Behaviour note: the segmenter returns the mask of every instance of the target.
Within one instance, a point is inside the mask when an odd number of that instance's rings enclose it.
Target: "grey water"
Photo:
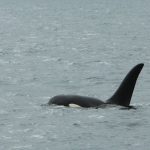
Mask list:
[[[85,0],[4,0],[0,0],[0,150],[110,150],[134,150],[149,150],[150,142],[150,76],[150,1],[148,0]],[[102,109],[71,108],[52,106],[53,107],[41,106],[48,102],[50,97],[59,94],[75,94],[95,97],[104,100],[110,97],[117,88],[124,77],[133,66],[142,61],[145,65],[138,79],[132,99],[131,104],[138,108],[135,110],[125,110],[119,107],[113,107]]]

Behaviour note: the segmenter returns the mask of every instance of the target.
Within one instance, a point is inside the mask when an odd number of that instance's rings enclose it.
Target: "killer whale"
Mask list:
[[[103,106],[112,104],[114,105],[118,105],[130,108],[131,107],[130,104],[131,99],[134,89],[137,79],[144,65],[145,64],[141,63],[133,67],[125,77],[121,83],[119,87],[115,92],[108,100],[104,101],[103,101],[99,99],[85,96],[75,95],[57,95],[53,97],[49,100],[48,105],[52,105],[53,104],[58,105],[69,106],[70,104],[74,104],[79,106],[88,108],[89,107],[93,107],[98,108]]]

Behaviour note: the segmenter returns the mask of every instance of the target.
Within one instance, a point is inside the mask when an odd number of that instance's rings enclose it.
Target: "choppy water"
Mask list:
[[[119,0],[91,0],[25,0],[0,0],[0,150],[75,150],[117,150],[134,150],[149,150],[150,132],[150,96],[149,92],[150,86],[150,11],[150,1],[146,0],[127,1]],[[41,104],[47,103],[50,97],[59,94],[76,94],[92,96],[105,100],[110,97],[126,74],[134,65],[141,62],[145,62],[145,66],[141,73],[136,86],[131,103],[138,108],[135,110],[123,110],[119,107],[102,109],[89,109],[57,107],[42,107]]]

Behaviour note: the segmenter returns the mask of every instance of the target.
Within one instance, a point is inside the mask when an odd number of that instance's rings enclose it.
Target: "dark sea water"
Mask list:
[[[150,0],[44,0],[0,0],[0,150],[111,150],[150,150],[150,83]],[[95,97],[104,100],[110,97],[117,88],[124,77],[133,66],[142,61],[145,65],[138,79],[132,99],[131,104],[138,108],[135,110],[125,110],[120,107],[113,107],[101,109],[70,108],[53,106],[49,107],[40,105],[47,103],[50,97],[59,94],[76,94]]]

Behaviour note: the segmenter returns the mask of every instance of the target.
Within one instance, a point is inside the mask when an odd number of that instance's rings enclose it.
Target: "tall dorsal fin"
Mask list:
[[[123,106],[129,106],[130,104],[131,99],[135,85],[138,77],[144,65],[142,62],[141,64],[139,64],[132,68],[126,76],[122,82],[119,87],[111,98],[106,101],[106,103],[115,104]]]

